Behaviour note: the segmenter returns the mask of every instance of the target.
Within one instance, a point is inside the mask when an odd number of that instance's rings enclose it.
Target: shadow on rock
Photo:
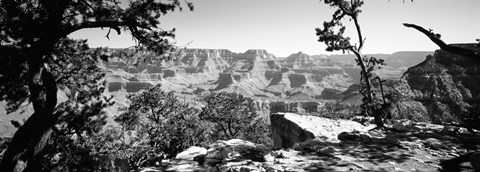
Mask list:
[[[355,162],[369,163],[375,165],[390,162],[401,163],[412,157],[411,153],[403,148],[396,142],[385,139],[371,138],[369,142],[349,141],[338,142],[340,143],[324,141],[320,139],[315,139],[294,145],[294,149],[300,152],[304,156],[312,155],[321,160],[319,163],[312,164],[304,170],[311,171],[356,171],[369,170],[368,167],[365,167]]]

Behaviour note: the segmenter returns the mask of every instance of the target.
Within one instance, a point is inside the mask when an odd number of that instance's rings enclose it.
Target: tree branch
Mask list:
[[[354,22],[356,28],[359,41],[359,45],[358,50],[360,52],[362,48],[364,43],[364,39],[362,35],[361,29],[358,21],[357,16],[352,16],[352,18]]]
[[[82,29],[91,28],[98,28],[107,27],[115,30],[119,34],[121,34],[121,30],[120,27],[129,25],[129,23],[122,21],[97,21],[93,22],[85,22],[79,25],[70,27],[65,30],[64,35],[67,35],[74,32]]]
[[[443,50],[450,53],[463,56],[471,59],[480,63],[480,52],[473,50],[465,48],[454,46],[452,46],[447,44],[442,40],[440,38],[439,34],[434,34],[431,30],[427,30],[424,28],[415,24],[403,23],[404,26],[407,27],[415,29],[420,32],[427,36],[430,40],[440,47]]]
[[[431,41],[438,45],[441,49],[448,47],[448,45],[442,40],[441,40],[439,35],[434,33],[430,30],[426,30],[426,29],[420,26],[414,24],[404,23],[402,24],[406,27],[409,27],[415,29],[420,32],[424,34],[428,37],[429,37]]]

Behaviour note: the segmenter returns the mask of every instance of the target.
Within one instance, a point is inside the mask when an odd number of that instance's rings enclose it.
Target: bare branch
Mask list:
[[[419,31],[428,37],[433,42],[437,45],[443,50],[453,54],[461,55],[476,61],[480,63],[480,52],[473,50],[465,48],[454,46],[452,46],[447,44],[442,40],[440,38],[439,34],[432,33],[434,32],[430,30],[426,30],[425,28],[414,24],[404,23],[402,24],[406,27],[409,27],[415,29]]]
[[[109,28],[108,32],[105,37],[109,40],[110,40],[109,35],[111,31],[111,28]]]
[[[359,44],[358,51],[361,51],[362,48],[364,43],[364,39],[362,35],[361,29],[359,24],[357,16],[352,16],[352,18],[354,22],[356,28],[359,41]]]
[[[65,30],[64,35],[67,35],[74,32],[82,29],[91,28],[96,28],[107,27],[115,30],[119,34],[121,34],[121,30],[120,27],[124,26],[128,26],[128,24],[127,22],[119,21],[100,21],[96,22],[85,22],[79,25],[68,28]]]
[[[436,44],[442,49],[447,47],[448,45],[439,38],[438,34],[433,33],[432,30],[427,30],[424,28],[420,26],[414,24],[404,23],[402,24],[406,27],[408,27],[413,28],[421,32],[426,35],[426,36],[430,38],[430,40]]]

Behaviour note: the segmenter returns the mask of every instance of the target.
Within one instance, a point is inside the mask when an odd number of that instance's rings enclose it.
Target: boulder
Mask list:
[[[298,125],[298,121],[292,120],[295,116],[295,115],[288,113],[285,114],[281,113],[277,113],[270,116],[272,128],[272,134],[274,145],[274,147],[288,148],[292,147],[295,143],[299,142],[303,142],[309,139],[315,138],[313,133]]]
[[[194,146],[192,146],[187,149],[179,153],[179,154],[174,158],[180,160],[194,160],[196,156],[206,155],[207,153],[207,149],[200,147]]]
[[[331,143],[327,142],[326,143],[324,139],[313,139],[300,143],[296,143],[293,148],[294,150],[299,151],[303,153],[315,154],[318,156],[323,156],[334,157],[335,149],[332,145]]]
[[[338,135],[338,140],[345,142],[350,142],[348,141],[357,142],[371,142],[371,136],[367,133],[361,133],[358,131],[353,131],[351,132],[343,132]]]
[[[407,132],[412,130],[413,126],[413,125],[412,121],[406,120],[395,120],[393,123],[392,128],[398,131],[403,132]]]
[[[435,138],[429,138],[425,140],[422,140],[422,142],[425,146],[426,147],[427,147],[434,150],[438,150],[447,149],[448,151],[449,147],[449,146],[444,144],[439,140]]]
[[[210,165],[208,166],[214,167],[219,164],[223,164],[228,160],[244,160],[246,159],[258,162],[265,162],[265,156],[268,151],[264,146],[255,144],[251,142],[238,139],[234,139],[227,141],[217,141],[208,146],[211,147],[207,150],[207,154],[204,158],[205,164]]]
[[[233,153],[233,148],[228,145],[212,145],[214,146],[209,149],[208,150],[207,154],[205,157],[205,164],[206,164],[212,167],[215,167],[216,165],[224,163],[226,159],[230,158]]]
[[[172,160],[168,161],[165,161],[165,167],[161,167],[154,170],[159,171],[205,171],[205,169],[203,166],[199,166],[199,164],[198,163],[194,161],[184,160]]]
[[[341,132],[350,132],[356,130],[362,132],[366,132],[374,126],[367,127],[360,124],[360,123],[348,120],[336,119],[332,119],[314,116],[302,115],[291,113],[275,113],[270,116],[274,146],[278,148],[291,148],[294,144],[299,142],[303,142],[309,139],[318,138],[322,138],[328,141],[335,142],[339,141],[337,137]]]

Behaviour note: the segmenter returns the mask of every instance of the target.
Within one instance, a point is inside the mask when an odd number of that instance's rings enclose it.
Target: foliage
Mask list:
[[[123,3],[119,0],[0,0],[0,49],[1,53],[0,58],[0,101],[6,101],[8,113],[18,110],[21,104],[29,101],[33,107],[34,112],[31,116],[15,134],[0,164],[0,171],[13,171],[20,157],[27,157],[27,169],[37,171],[36,160],[43,158],[42,153],[49,136],[50,130],[60,118],[61,113],[57,113],[57,90],[72,84],[81,88],[81,84],[75,83],[85,81],[83,86],[89,87],[94,83],[88,83],[92,76],[83,77],[78,80],[67,81],[61,78],[69,78],[68,73],[63,77],[58,78],[58,74],[53,68],[62,73],[70,68],[83,67],[78,63],[68,64],[57,60],[59,52],[69,52],[64,54],[72,59],[85,60],[84,56],[79,56],[82,52],[75,49],[69,49],[70,45],[78,43],[68,41],[61,43],[70,34],[79,30],[91,28],[108,28],[107,39],[112,29],[119,34],[123,31],[129,31],[139,44],[137,48],[144,50],[148,48],[161,56],[146,56],[142,61],[149,61],[153,59],[169,59],[169,52],[174,49],[169,40],[174,37],[174,30],[164,30],[159,27],[160,17],[171,11],[182,9],[179,0],[162,1],[146,0]],[[66,92],[70,91],[74,95],[89,96],[82,94],[90,92],[68,88]],[[193,6],[187,2],[188,7],[193,11]],[[86,50],[86,47],[76,47],[80,50]],[[105,59],[104,56],[90,56]],[[25,152],[30,155],[19,156]]]
[[[205,131],[204,126],[200,124],[198,115],[199,110],[179,101],[175,96],[173,92],[166,93],[160,89],[160,84],[150,88],[144,92],[137,95],[128,96],[131,102],[130,107],[122,109],[123,113],[116,117],[115,121],[122,125],[125,131],[130,131],[136,134],[132,134],[128,144],[132,146],[136,144],[141,147],[146,147],[148,150],[157,154],[165,154],[167,158],[173,158],[178,153],[193,145],[201,145],[205,140],[203,136]]]
[[[184,150],[190,146],[204,146],[217,140],[224,139],[240,138],[258,143],[271,144],[269,127],[263,119],[254,119],[257,116],[251,104],[252,100],[236,94],[220,93],[211,95],[206,98],[207,106],[201,110],[191,107],[187,104],[180,102],[173,92],[167,92],[162,91],[160,85],[156,85],[141,93],[129,95],[130,104],[128,108],[121,108],[122,113],[114,119],[121,125],[121,129],[117,128],[111,128],[106,130],[102,137],[97,136],[95,142],[103,142],[105,146],[97,149],[101,154],[110,155],[115,158],[128,159],[130,166],[134,169],[145,166],[153,166],[162,158],[173,158],[178,153]],[[224,130],[218,129],[220,125],[227,128]]]
[[[364,0],[354,0],[350,1],[344,0],[324,0],[324,3],[332,7],[336,8],[331,20],[323,22],[323,28],[316,28],[316,35],[319,37],[318,42],[324,42],[327,47],[325,51],[336,51],[351,52],[355,54],[357,64],[361,69],[361,81],[360,79],[361,87],[360,92],[364,97],[362,100],[363,104],[361,105],[362,113],[366,116],[374,116],[377,127],[383,127],[383,122],[382,118],[384,115],[382,113],[387,106],[384,101],[378,101],[372,80],[374,80],[373,70],[380,67],[385,64],[383,59],[378,59],[374,57],[369,58],[361,55],[361,50],[364,44],[364,40],[358,20],[358,16],[361,11],[360,7],[364,4]],[[354,22],[358,38],[358,44],[352,44],[350,38],[345,36],[344,35],[346,28],[342,22],[344,19],[348,19]],[[382,92],[383,97],[383,89]]]
[[[207,104],[202,110],[200,114],[200,119],[210,122],[215,126],[212,129],[213,134],[211,139],[216,140],[222,139],[227,140],[235,138],[247,140],[268,145],[270,145],[271,141],[269,135],[270,133],[268,125],[263,119],[257,119],[258,115],[256,113],[253,105],[253,101],[251,98],[247,98],[235,93],[227,93],[223,92],[221,93],[214,93],[206,97],[205,100]]]
[[[113,104],[112,97],[108,98],[102,95],[105,89],[105,82],[101,81],[104,75],[96,65],[97,61],[98,51],[89,51],[85,40],[78,40],[62,39],[53,52],[51,66],[50,70],[57,80],[57,85],[65,94],[68,99],[58,105],[57,106],[54,113],[59,116],[57,123],[52,129],[50,139],[48,139],[44,154],[44,158],[40,160],[42,167],[47,171],[93,171],[96,162],[93,155],[92,146],[93,144],[89,143],[90,138],[99,133],[106,123],[106,115],[103,109]]]
[[[271,128],[269,124],[265,119],[259,119],[261,118],[257,119],[254,119],[250,125],[246,127],[246,128],[243,139],[246,140],[251,141],[251,142],[264,145],[269,146],[273,145],[272,134]]]
[[[86,105],[82,107],[78,107],[78,105],[68,105],[65,110],[64,114],[57,124],[54,128],[45,150],[45,154],[43,159],[41,159],[42,168],[46,171],[95,171],[103,162],[97,158],[101,155],[94,150],[100,142],[92,142],[92,138],[97,136],[105,124],[106,122],[106,115],[102,110],[108,105],[102,100],[92,100],[90,105]]]
[[[332,102],[326,102],[320,111],[324,113],[334,113],[332,114],[338,113],[336,112],[343,108],[343,105],[342,105],[340,100],[336,100]]]

